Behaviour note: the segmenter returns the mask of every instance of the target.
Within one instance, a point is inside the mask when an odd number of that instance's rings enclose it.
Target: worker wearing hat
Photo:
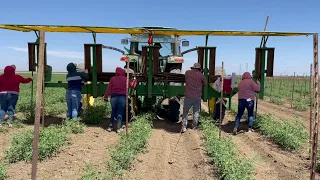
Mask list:
[[[162,48],[161,43],[155,43],[154,45],[155,47],[159,47],[159,57],[162,57],[160,53],[160,49]]]
[[[203,87],[207,85],[207,83],[204,76],[201,71],[201,66],[199,63],[195,63],[191,68],[191,70],[186,71],[185,76],[185,84],[186,82],[185,89],[185,96],[183,110],[183,114],[182,119],[183,117],[182,124],[182,128],[181,132],[185,132],[187,127],[188,117],[188,113],[191,107],[193,107],[193,124],[192,128],[194,129],[197,128],[198,122],[198,118],[201,105],[202,89]]]

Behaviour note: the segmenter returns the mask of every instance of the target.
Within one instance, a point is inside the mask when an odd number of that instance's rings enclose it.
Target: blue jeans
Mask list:
[[[254,100],[248,101],[246,100],[248,99],[239,99],[238,102],[238,113],[236,117],[235,128],[239,128],[238,127],[240,123],[241,118],[245,110],[246,108],[248,112],[249,125],[249,128],[252,128],[253,123],[254,119]]]
[[[81,94],[80,99],[78,110],[78,112],[79,114],[82,110],[82,106],[83,106],[82,102],[81,102],[83,97],[82,96]]]
[[[12,121],[14,120],[14,113],[15,109],[18,99],[18,94],[5,93],[1,93],[0,96],[0,103],[1,107],[0,112],[0,121],[1,123],[4,119],[6,112],[8,112],[9,119]]]
[[[113,125],[114,119],[117,118],[117,123],[118,129],[121,128],[122,122],[122,116],[125,110],[126,102],[126,96],[124,95],[113,95],[111,98],[111,106],[112,110],[111,115],[109,127],[111,127],[112,129]]]
[[[185,97],[184,101],[183,112],[183,119],[182,126],[183,128],[187,128],[188,118],[188,113],[191,107],[193,107],[193,128],[197,127],[198,123],[198,119],[201,105],[201,98],[195,98]]]
[[[81,98],[81,91],[77,90],[67,90],[66,93],[66,101],[68,110],[67,111],[67,118],[71,119],[79,117],[78,116],[78,112],[80,104]]]

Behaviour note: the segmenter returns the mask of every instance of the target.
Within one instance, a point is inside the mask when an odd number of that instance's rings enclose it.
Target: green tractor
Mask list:
[[[182,69],[182,64],[184,60],[181,54],[180,46],[181,40],[182,42],[182,46],[190,46],[188,41],[182,41],[178,36],[162,35],[153,35],[153,46],[157,46],[160,48],[159,53],[159,66],[161,72],[170,72],[171,69],[174,68]],[[129,67],[136,73],[141,73],[142,71],[143,60],[142,56],[143,52],[142,47],[150,45],[149,38],[150,38],[149,34],[136,34],[138,35],[133,35],[129,38],[122,39],[120,44],[126,45],[130,44],[130,49],[126,49],[127,53],[122,55],[122,56],[119,60],[125,62],[129,61]],[[149,29],[172,29],[174,28],[154,27],[143,27]]]
[[[149,53],[149,49],[145,52],[142,47],[153,46],[159,48],[159,65],[159,73],[181,73],[182,65],[184,63],[184,59],[181,53],[181,45],[185,47],[189,46],[189,41],[182,41],[179,36],[161,35],[152,35],[152,44],[150,41],[150,34],[136,34],[138,35],[133,35],[129,38],[122,39],[121,44],[130,46],[130,49],[125,48],[127,52],[123,54],[119,61],[126,63],[129,61],[129,69],[136,74],[143,74],[144,57],[147,57]],[[147,98],[143,96],[134,100],[137,102],[137,108],[142,109],[153,109],[157,111],[167,111],[170,103],[168,104],[163,100],[169,97],[157,97]],[[142,27],[148,29],[172,29],[174,28],[154,27]],[[165,83],[159,82],[154,82],[153,85],[162,85]],[[181,86],[181,83],[170,83],[170,85],[176,84]],[[145,82],[141,84],[146,84]]]

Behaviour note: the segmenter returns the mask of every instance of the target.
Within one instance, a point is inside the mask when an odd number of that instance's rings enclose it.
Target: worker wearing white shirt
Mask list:
[[[218,98],[216,102],[215,108],[215,112],[214,119],[217,121],[215,122],[219,122],[220,118],[220,103],[222,103],[222,120],[223,120],[225,115],[226,105],[227,100],[223,98],[221,101],[221,98]],[[221,84],[221,79],[219,76],[218,79],[214,82],[213,87],[213,89],[217,91],[217,92],[221,92],[222,87],[221,89],[222,82]]]

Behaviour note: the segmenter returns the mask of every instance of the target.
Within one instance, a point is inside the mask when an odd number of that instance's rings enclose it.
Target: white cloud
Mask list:
[[[84,57],[84,56],[82,52],[68,51],[58,51],[48,50],[47,53],[48,56],[51,56],[64,58],[79,59],[83,59]],[[24,52],[28,52],[28,49],[27,48],[11,47],[7,47],[16,51]]]

